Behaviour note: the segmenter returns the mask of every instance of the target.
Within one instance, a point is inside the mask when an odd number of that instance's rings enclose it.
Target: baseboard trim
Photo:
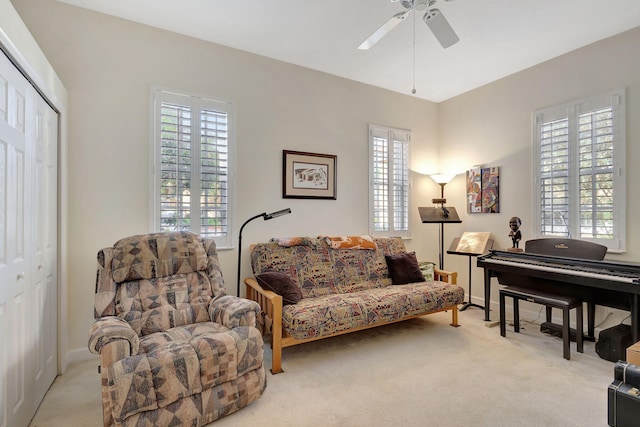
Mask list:
[[[87,348],[81,348],[77,349],[71,350],[67,353],[67,359],[66,357],[67,364],[71,364],[71,363],[84,361],[94,359],[98,360],[100,356],[92,354]]]

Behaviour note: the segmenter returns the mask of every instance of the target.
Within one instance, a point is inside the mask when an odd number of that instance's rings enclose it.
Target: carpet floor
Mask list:
[[[584,354],[575,352],[575,343],[571,343],[571,361],[562,358],[562,339],[540,333],[539,326],[523,321],[520,334],[515,334],[512,327],[508,328],[506,338],[500,337],[498,327],[486,328],[482,310],[472,308],[460,313],[460,328],[449,327],[450,313],[443,313],[283,349],[283,374],[268,375],[266,392],[259,400],[237,412],[215,422],[214,426],[323,426],[532,426],[586,427],[607,426],[607,387],[613,379],[613,363],[599,358],[592,342],[585,342]],[[94,359],[72,364],[66,373],[55,380],[30,425],[36,427],[98,426],[102,425],[98,361]],[[270,367],[271,352],[265,345],[265,366]]]

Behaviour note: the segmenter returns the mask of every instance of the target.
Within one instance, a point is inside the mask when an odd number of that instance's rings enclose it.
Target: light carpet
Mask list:
[[[260,399],[242,410],[215,422],[215,426],[366,426],[580,426],[607,426],[607,386],[613,379],[613,363],[599,358],[595,352],[593,342],[585,342],[584,355],[576,352],[575,343],[571,343],[571,361],[562,358],[562,339],[540,333],[537,325],[523,322],[520,335],[509,326],[506,338],[500,337],[498,327],[486,328],[482,310],[472,308],[460,313],[460,328],[449,327],[450,313],[440,313],[395,324],[283,349],[283,373],[275,375],[268,374],[266,391]],[[99,378],[96,359],[74,364],[55,381],[31,423],[32,427],[100,426],[102,422]],[[265,366],[270,367],[270,350],[265,345]]]

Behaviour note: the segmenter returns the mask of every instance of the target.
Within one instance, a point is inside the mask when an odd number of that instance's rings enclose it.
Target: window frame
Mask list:
[[[369,231],[370,235],[377,237],[387,237],[398,236],[406,239],[411,238],[411,225],[412,221],[411,202],[412,177],[410,172],[411,158],[411,131],[409,130],[369,124],[369,131]],[[389,202],[387,214],[389,228],[386,230],[376,230],[376,210],[375,187],[376,181],[374,160],[375,162],[374,138],[384,134],[386,134],[387,141],[394,141],[394,134],[401,135],[404,141],[397,141],[405,144],[405,149],[403,150],[406,163],[403,174],[406,184],[402,187],[406,196],[406,212],[400,212],[405,214],[406,229],[396,229],[394,225],[394,220],[397,215],[396,210],[392,208],[392,204]],[[393,150],[387,149],[387,161],[390,168],[388,172],[389,177],[394,176]],[[392,201],[394,197],[393,182],[388,179],[386,181],[388,200]]]
[[[533,132],[532,139],[533,180],[532,201],[533,234],[536,238],[555,237],[568,237],[606,245],[609,253],[621,253],[626,251],[626,133],[626,98],[624,89],[619,89],[579,100],[538,110],[533,114],[532,123]],[[610,108],[612,115],[612,154],[611,177],[613,199],[612,200],[612,238],[582,237],[580,233],[581,225],[580,189],[579,142],[579,116]],[[568,121],[568,191],[569,199],[567,204],[568,218],[562,218],[568,225],[567,235],[544,234],[542,221],[543,211],[540,200],[542,200],[541,149],[541,130],[543,124],[565,119]],[[597,210],[594,206],[593,211]]]
[[[150,98],[152,115],[150,119],[151,133],[151,147],[150,212],[150,222],[153,232],[161,231],[161,223],[160,219],[161,209],[161,151],[162,147],[161,126],[161,107],[163,103],[168,102],[191,108],[192,128],[197,130],[192,134],[196,147],[192,150],[192,176],[200,175],[201,159],[199,150],[201,136],[200,115],[203,110],[223,112],[227,114],[227,186],[226,233],[222,235],[208,235],[214,239],[218,250],[232,249],[234,225],[233,207],[236,199],[235,194],[236,148],[236,107],[233,102],[212,97],[178,91],[154,86],[151,90]],[[196,198],[195,202],[191,206],[191,210],[195,212],[191,217],[201,218],[200,198]],[[201,221],[191,221],[189,231],[202,235]],[[191,192],[201,190],[201,179],[195,185],[192,179]]]

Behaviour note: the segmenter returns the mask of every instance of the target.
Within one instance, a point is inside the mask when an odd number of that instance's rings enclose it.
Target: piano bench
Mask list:
[[[582,301],[576,297],[570,296],[558,295],[543,291],[515,286],[507,286],[499,291],[500,317],[500,333],[504,338],[506,334],[505,297],[513,297],[514,319],[514,331],[519,333],[519,300],[524,300],[546,306],[547,309],[554,308],[562,309],[563,313],[562,335],[563,341],[563,357],[568,360],[570,359],[570,310],[576,308],[576,343],[578,352],[583,353],[583,316]]]

